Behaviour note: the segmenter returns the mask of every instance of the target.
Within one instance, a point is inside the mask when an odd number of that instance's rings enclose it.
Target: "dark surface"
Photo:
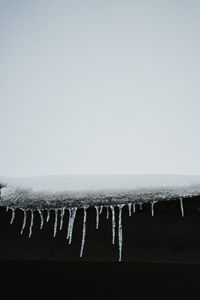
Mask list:
[[[6,213],[5,209],[0,209],[0,271],[1,292],[6,291],[7,299],[28,299],[40,296],[45,300],[51,296],[56,297],[67,298],[72,291],[76,295],[80,293],[94,299],[98,296],[104,297],[108,294],[112,296],[120,295],[124,298],[139,296],[180,296],[187,295],[191,298],[200,291],[200,228],[199,199],[184,199],[185,217],[181,218],[179,202],[177,201],[155,205],[155,217],[151,217],[150,205],[144,205],[142,212],[137,206],[137,213],[128,218],[128,209],[124,207],[123,218],[123,262],[118,264],[118,245],[111,245],[111,219],[106,220],[106,210],[104,210],[100,218],[100,225],[99,230],[95,230],[95,209],[88,209],[86,245],[83,258],[79,259],[82,229],[82,221],[83,211],[79,211],[75,222],[72,245],[68,246],[66,238],[67,218],[66,214],[63,230],[53,239],[53,233],[54,217],[52,213],[50,224],[45,223],[43,231],[39,229],[40,222],[39,214],[35,214],[35,220],[32,239],[28,239],[28,227],[22,237],[20,233],[23,213],[18,211],[13,225],[9,224],[11,212]]]
[[[200,265],[176,264],[123,263],[95,262],[41,262],[21,261],[10,262],[1,262],[0,266],[1,270],[0,276],[1,286],[1,294],[5,292],[5,299],[39,299],[37,298],[47,299],[51,298],[62,299],[73,298],[84,299],[83,297],[94,299],[100,297],[104,299],[107,296],[120,296],[124,299],[139,297],[144,296],[146,298],[158,296],[162,299],[167,296],[169,298],[187,296],[191,299],[199,294],[200,290]]]

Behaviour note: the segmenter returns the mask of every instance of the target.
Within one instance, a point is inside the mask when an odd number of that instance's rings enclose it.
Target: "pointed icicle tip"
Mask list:
[[[26,225],[26,218],[27,220],[26,210],[24,209],[22,209],[24,214],[22,228],[20,234],[22,235],[25,227]]]
[[[80,257],[82,257],[85,243],[86,231],[86,226],[87,214],[87,210],[88,206],[84,206],[83,210],[84,210],[83,222],[82,237],[81,248],[80,253]]]
[[[35,211],[31,210],[31,220],[29,230],[29,239],[32,235],[32,231],[34,219],[34,212]]]

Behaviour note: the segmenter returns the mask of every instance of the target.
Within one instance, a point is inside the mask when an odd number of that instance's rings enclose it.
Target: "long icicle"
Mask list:
[[[96,229],[100,228],[99,227],[99,207],[97,206],[95,206],[96,212]]]
[[[63,224],[63,220],[65,212],[65,208],[64,206],[61,210],[60,223],[60,228],[58,229],[62,230]]]
[[[75,219],[77,210],[77,207],[74,208],[72,208],[72,209],[71,224],[69,238],[69,243],[70,245],[72,241],[73,229]]]
[[[132,214],[131,207],[132,209],[132,203],[128,203],[129,216],[133,215]]]
[[[84,206],[83,210],[84,209],[83,227],[82,232],[82,240],[80,253],[80,257],[82,257],[84,248],[85,241],[86,231],[86,226],[87,214],[87,210],[88,206]]]
[[[11,208],[12,212],[12,216],[11,219],[10,224],[14,224],[13,223],[15,216],[15,209],[13,208]]]
[[[109,219],[109,207],[106,207],[106,218]]]
[[[68,209],[69,213],[68,225],[67,234],[67,239],[69,239],[70,233],[71,224],[72,214],[72,209],[70,208]]]
[[[58,209],[53,210],[55,211],[55,215],[54,228],[54,232],[53,237],[55,237],[57,232],[57,228],[58,218]]]
[[[44,222],[43,217],[43,215],[40,209],[37,210],[40,216],[40,229],[44,228],[43,227]]]
[[[24,229],[26,225],[26,220],[27,218],[26,211],[27,210],[23,209],[24,216],[23,221],[21,232],[21,236],[23,233]]]
[[[121,261],[122,255],[122,245],[123,241],[122,228],[122,209],[124,205],[122,204],[120,205],[118,205],[119,210],[118,223],[118,233],[119,249],[119,261]]]
[[[180,204],[181,212],[181,216],[184,217],[184,212],[183,201],[181,197],[180,199]]]
[[[32,209],[31,212],[31,221],[29,229],[29,239],[32,235],[32,231],[34,218],[34,213]]]
[[[112,206],[110,206],[112,213],[112,244],[115,244],[115,229],[116,225],[115,218],[115,208]]]

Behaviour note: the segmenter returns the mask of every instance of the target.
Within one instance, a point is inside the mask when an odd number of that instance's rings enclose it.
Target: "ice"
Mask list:
[[[115,210],[114,206],[110,206],[112,213],[112,244],[115,244],[115,229],[116,225],[115,220]]]
[[[133,203],[133,213],[135,213],[135,203]]]
[[[85,241],[86,231],[86,227],[87,213],[87,209],[88,207],[86,206],[83,208],[84,212],[83,225],[82,236],[82,240],[80,253],[80,257],[82,257],[84,248]]]
[[[96,229],[100,228],[99,227],[99,207],[97,206],[95,206],[96,212]]]
[[[47,209],[47,215],[46,222],[49,222],[50,216],[50,211],[51,210]]]
[[[21,232],[21,236],[23,233],[24,229],[26,225],[26,221],[27,217],[26,211],[27,210],[23,209],[22,210],[24,214],[23,222]]]
[[[121,204],[119,205],[118,206],[119,210],[118,223],[118,234],[119,250],[119,261],[121,261],[122,257],[122,244],[123,240],[122,231],[122,210],[124,206],[125,205]]]
[[[131,216],[131,214],[132,210],[131,212],[132,204],[130,203],[128,203],[129,216]]]
[[[103,206],[100,206],[99,214],[101,214],[103,210]]]
[[[70,233],[71,222],[72,210],[71,208],[68,209],[69,213],[68,225],[67,234],[67,239],[69,239]]]
[[[152,201],[151,204],[151,215],[154,216],[154,204],[158,201]]]
[[[58,209],[56,209],[54,210],[55,214],[54,227],[54,232],[53,237],[55,237],[57,233],[57,229],[58,217]]]
[[[71,220],[70,224],[69,239],[69,244],[71,244],[72,240],[73,228],[76,215],[77,209],[77,207],[73,207],[75,208],[72,208]]]
[[[38,212],[40,216],[40,222],[41,220],[40,225],[40,229],[44,228],[43,227],[44,222],[43,218],[43,214],[39,208],[38,211]]]
[[[62,207],[64,208],[61,208],[60,221],[60,228],[58,229],[62,230],[63,224],[63,220],[65,213],[65,211],[66,207]]]
[[[29,239],[32,235],[32,231],[34,219],[34,212],[35,211],[31,210],[31,220],[29,230]]]
[[[15,216],[15,210],[16,209],[12,208],[11,207],[12,213],[10,224],[14,224],[13,223]]]
[[[109,207],[106,207],[106,218],[109,219]]]
[[[180,204],[181,212],[181,216],[184,217],[184,212],[183,201],[181,197],[180,199]]]

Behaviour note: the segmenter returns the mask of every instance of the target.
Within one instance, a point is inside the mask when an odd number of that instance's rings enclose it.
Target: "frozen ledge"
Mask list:
[[[40,214],[40,228],[43,228],[44,221],[48,222],[50,217],[50,211],[54,210],[54,225],[53,236],[55,237],[58,229],[62,229],[64,219],[66,210],[68,210],[68,222],[67,239],[71,245],[74,222],[76,215],[77,209],[83,208],[83,224],[80,257],[82,257],[83,253],[86,235],[87,209],[89,206],[96,208],[96,230],[99,226],[99,219],[103,209],[105,207],[107,211],[107,219],[111,214],[112,224],[112,244],[115,244],[117,231],[119,254],[119,262],[122,258],[122,209],[127,204],[130,217],[135,211],[135,205],[151,202],[151,215],[154,216],[154,204],[159,201],[179,200],[181,216],[184,217],[184,210],[183,199],[200,195],[200,177],[196,176],[142,175],[109,175],[81,176],[75,175],[73,176],[55,176],[24,178],[6,178],[0,177],[0,183],[1,197],[0,206],[6,207],[8,212],[10,208],[12,212],[10,223],[13,224],[16,209],[21,209],[24,213],[24,217],[21,230],[21,235],[27,223],[28,215],[30,219],[29,224],[29,238],[32,234],[35,212]],[[118,220],[116,223],[116,212],[118,215]]]

